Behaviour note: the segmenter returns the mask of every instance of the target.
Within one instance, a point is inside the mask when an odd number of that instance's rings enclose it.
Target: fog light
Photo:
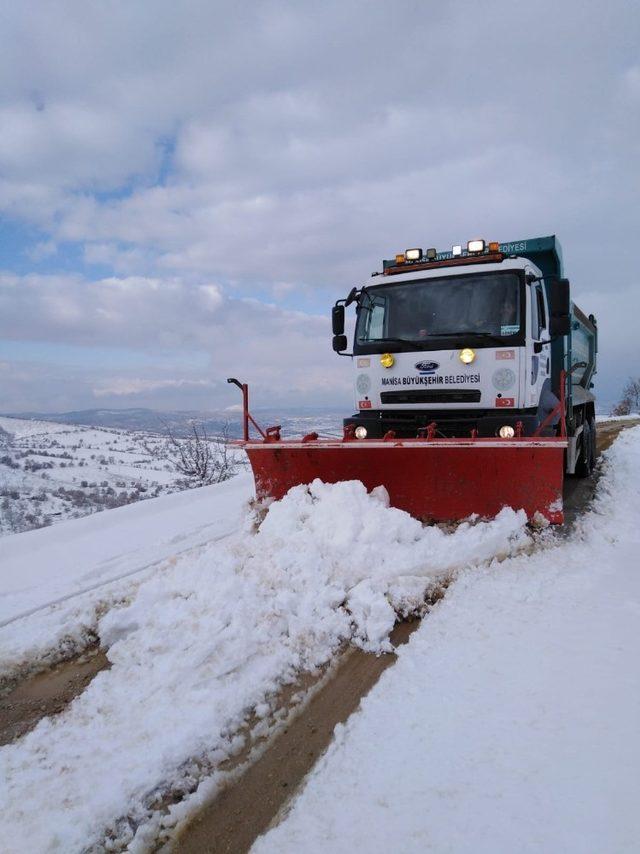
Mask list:
[[[506,439],[509,438],[513,438],[515,435],[515,430],[512,426],[508,425],[503,425],[499,430],[499,436]],[[357,435],[357,429],[356,432]]]
[[[385,353],[381,355],[380,360],[381,365],[386,368],[389,368],[393,366],[395,362],[394,356],[390,353]]]
[[[358,439],[365,439],[367,435],[367,429],[363,426],[358,426],[355,430],[355,437]]]
[[[470,364],[474,361],[475,357],[475,351],[470,348],[465,348],[461,350],[459,356],[460,360],[465,364]]]

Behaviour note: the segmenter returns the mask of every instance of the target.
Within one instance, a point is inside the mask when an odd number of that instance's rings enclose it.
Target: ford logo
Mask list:
[[[432,361],[422,361],[415,364],[415,368],[421,373],[432,373],[436,371],[439,367],[439,363]]]

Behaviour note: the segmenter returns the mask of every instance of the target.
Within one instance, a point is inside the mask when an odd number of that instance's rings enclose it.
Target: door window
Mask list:
[[[542,330],[547,328],[544,298],[542,288],[539,284],[536,288],[537,315],[538,319],[538,340],[541,336]]]

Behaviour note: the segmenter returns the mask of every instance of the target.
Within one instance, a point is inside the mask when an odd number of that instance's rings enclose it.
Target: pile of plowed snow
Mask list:
[[[141,843],[152,814],[147,795],[159,786],[170,785],[187,759],[204,758],[217,765],[239,747],[234,735],[250,714],[268,715],[275,692],[302,670],[312,670],[327,662],[343,642],[353,642],[371,651],[384,651],[397,614],[420,609],[428,592],[458,569],[514,554],[531,542],[524,515],[505,508],[494,521],[460,525],[450,534],[436,527],[425,527],[401,511],[389,507],[384,489],[370,494],[356,481],[329,486],[316,481],[310,488],[298,487],[272,506],[256,533],[252,516],[247,511],[243,531],[166,565],[131,591],[127,603],[110,609],[94,627],[111,663],[59,717],[42,721],[32,733],[0,751],[0,774],[6,782],[0,810],[0,830],[6,851],[81,850],[92,844],[100,845],[108,828],[115,848],[130,844],[138,827],[135,844]]]

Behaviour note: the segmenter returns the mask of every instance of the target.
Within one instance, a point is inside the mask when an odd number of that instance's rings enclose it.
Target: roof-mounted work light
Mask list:
[[[467,251],[471,254],[478,254],[484,252],[485,246],[485,241],[481,239],[476,239],[468,241],[467,246]]]
[[[405,250],[405,256],[407,261],[417,261],[421,259],[423,254],[421,248],[413,248]]]
[[[429,261],[431,261],[435,260],[437,255],[437,251],[436,248],[429,248],[427,251],[426,256]]]
[[[458,257],[462,255],[462,246],[460,245],[454,245],[452,248],[452,256],[454,257]]]

